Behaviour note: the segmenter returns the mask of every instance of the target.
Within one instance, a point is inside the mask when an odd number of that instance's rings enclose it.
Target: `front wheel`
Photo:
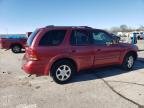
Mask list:
[[[71,80],[72,77],[74,73],[75,69],[74,65],[70,62],[68,61],[62,60],[64,61],[60,61],[54,64],[51,70],[52,74],[52,77],[55,82],[59,84],[64,84]]]
[[[131,70],[133,68],[135,61],[135,59],[133,55],[131,54],[129,54],[125,56],[122,66],[123,69],[127,70]]]

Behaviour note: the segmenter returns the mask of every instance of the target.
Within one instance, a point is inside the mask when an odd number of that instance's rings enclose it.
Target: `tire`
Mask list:
[[[132,70],[133,67],[135,62],[135,58],[133,54],[127,54],[124,58],[123,62],[121,66],[123,69],[128,71]]]
[[[62,60],[57,62],[52,66],[51,73],[52,77],[55,82],[59,84],[65,84],[69,82],[72,78],[75,72],[75,66],[73,65],[74,64],[66,60]]]
[[[12,52],[15,53],[20,53],[22,51],[22,47],[19,45],[13,45],[11,48]]]
[[[138,36],[137,39],[140,40],[140,36]]]

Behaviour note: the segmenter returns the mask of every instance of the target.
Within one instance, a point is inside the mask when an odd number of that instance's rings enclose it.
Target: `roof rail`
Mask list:
[[[80,26],[78,27],[87,28],[91,28],[93,27],[85,26]]]
[[[86,26],[59,26],[49,25],[47,26],[46,27],[46,28],[51,27],[66,27],[79,28],[87,28],[92,29],[92,27]]]
[[[54,27],[54,25],[50,25],[46,26],[46,28],[49,27]]]

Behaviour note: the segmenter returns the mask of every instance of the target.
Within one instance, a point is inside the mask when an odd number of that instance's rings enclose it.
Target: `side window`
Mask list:
[[[73,31],[72,32],[70,42],[71,45],[89,45],[90,43],[90,37],[87,31],[83,30],[75,30]]]
[[[109,43],[112,43],[112,40],[110,36],[106,33],[102,31],[93,31],[92,34],[93,40],[93,44],[98,45],[105,45]]]
[[[46,33],[44,35],[41,39],[39,43],[40,46],[56,46],[60,44],[61,44],[64,39],[66,32],[66,30],[52,30],[50,31],[49,31]]]

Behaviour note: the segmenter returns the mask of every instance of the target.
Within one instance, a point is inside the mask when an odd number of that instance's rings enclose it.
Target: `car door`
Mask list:
[[[99,30],[96,30],[92,31],[92,33],[93,42],[95,53],[94,66],[105,65],[119,63],[120,57],[121,48],[120,47],[118,44],[113,44],[113,39],[107,32]]]
[[[71,34],[70,42],[71,48],[71,55],[77,62],[79,70],[83,69],[90,68],[93,66],[94,56],[94,52],[93,48],[91,44],[91,38],[87,30],[73,30]]]

